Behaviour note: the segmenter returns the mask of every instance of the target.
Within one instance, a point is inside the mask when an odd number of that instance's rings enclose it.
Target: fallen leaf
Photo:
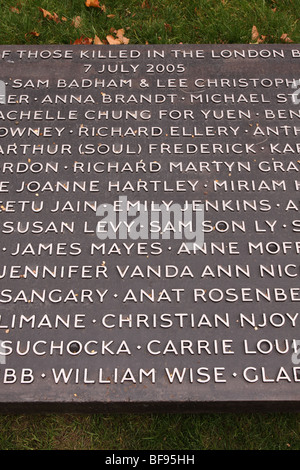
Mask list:
[[[74,45],[85,44],[85,45],[92,44],[93,40],[92,38],[85,37],[81,36],[80,38],[75,40]]]
[[[100,0],[86,0],[85,5],[88,7],[99,7],[100,9],[99,1]]]
[[[260,35],[258,31],[256,26],[254,24],[252,28],[251,38],[251,42],[256,44],[263,43],[266,38],[266,36]]]
[[[81,21],[82,21],[80,16],[75,16],[77,17],[74,17],[71,24],[76,28],[80,27],[81,23]]]
[[[165,30],[171,32],[172,28],[172,26],[170,24],[166,23],[164,23]]]
[[[39,6],[39,10],[43,13],[44,18],[47,17],[52,17],[51,13],[48,11],[40,7]]]
[[[289,38],[287,34],[282,34],[282,36],[280,38],[281,40],[287,43],[292,43],[293,41]]]
[[[29,32],[25,34],[25,36],[26,40],[29,35],[35,37],[37,37],[41,34],[35,31],[30,31],[32,32]]]
[[[106,38],[109,44],[111,45],[122,44],[121,40],[119,39],[114,38],[112,35],[108,35],[107,37],[106,35]]]
[[[115,16],[115,14],[110,14],[106,16],[109,18],[114,18]]]
[[[92,7],[99,8],[104,12],[106,12],[106,8],[105,5],[101,5],[99,4],[99,0],[86,0],[85,5],[88,7]]]
[[[97,35],[95,35],[94,40],[94,44],[104,45],[102,44],[104,44]]]
[[[10,7],[10,9],[11,11],[16,13],[19,14],[20,12],[20,10],[16,7],[12,7],[14,6]]]
[[[110,29],[110,34],[107,36],[106,37],[107,42],[112,45],[119,44],[128,44],[130,40],[126,37],[124,36],[125,32],[126,31],[122,28],[118,30],[115,30],[112,26]],[[115,35],[116,37],[113,36]]]
[[[53,15],[48,11],[40,7],[39,6],[39,10],[43,13],[43,17],[49,19],[49,20],[53,20],[57,23],[60,22],[58,15],[54,12]]]
[[[255,25],[253,25],[252,29],[252,33],[251,37],[252,41],[256,41],[259,37],[259,34],[257,29]]]
[[[53,18],[52,19],[57,23],[61,22],[60,21],[60,20],[57,14],[54,12],[53,14]]]
[[[63,16],[61,19],[63,21],[67,21],[67,18]]]
[[[150,8],[150,5],[148,0],[143,0],[141,7],[141,8],[145,9],[143,8]]]
[[[125,30],[122,28],[116,31],[116,36],[122,38],[124,36]]]
[[[121,44],[128,44],[130,40],[124,36],[125,31],[123,28],[118,30],[117,29],[116,34],[117,38],[121,41]]]
[[[93,39],[88,37],[84,37],[82,40],[82,44],[89,45],[87,44],[92,44],[93,40]]]

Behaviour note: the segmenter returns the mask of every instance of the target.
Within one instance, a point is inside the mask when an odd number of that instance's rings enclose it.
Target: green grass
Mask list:
[[[0,450],[159,450],[300,450],[300,444],[299,434],[300,426],[299,415],[289,414],[226,414],[192,415],[158,415],[154,414],[141,416],[136,414],[124,415],[57,415],[53,414],[45,416],[0,416]]]
[[[300,42],[300,0],[132,0],[99,0],[100,5],[105,5],[106,13],[99,8],[85,7],[85,0],[1,0],[0,4],[1,8],[0,33],[0,44],[23,44],[30,43],[39,44],[54,43],[69,44],[82,36],[94,38],[95,34],[103,40],[114,29],[124,28],[131,44],[204,43],[250,43],[252,26],[256,26],[260,34],[264,35],[266,43],[280,43],[282,34],[287,34],[295,43]],[[56,13],[60,19],[65,16],[66,21],[57,22],[43,17],[39,7],[44,8],[52,14]],[[75,28],[71,21],[77,16],[81,17],[80,27]],[[31,35],[32,30],[40,36]],[[114,15],[113,19],[107,15]]]
[[[0,44],[69,44],[81,37],[100,37],[103,41],[111,31],[123,28],[131,44],[222,43],[251,43],[252,25],[256,26],[260,34],[265,36],[265,43],[280,43],[282,34],[286,34],[295,43],[300,43],[300,0],[146,0],[100,0],[106,7],[106,13],[97,8],[86,8],[84,0],[1,0]],[[67,414],[0,416],[0,450],[78,450],[82,449],[125,450],[145,449],[152,450],[211,450],[215,449],[230,450],[300,450],[300,415],[296,413],[248,414],[225,414],[202,415],[156,414],[139,415],[135,414],[115,415],[73,415]],[[56,22],[43,17],[39,7],[57,14],[59,18],[65,17],[66,21]],[[79,28],[75,28],[71,20],[80,15],[81,23]]]

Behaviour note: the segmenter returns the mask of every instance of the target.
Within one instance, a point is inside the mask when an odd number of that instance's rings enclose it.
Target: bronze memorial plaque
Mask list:
[[[0,327],[0,411],[148,411],[299,410],[300,370],[300,261],[300,45],[271,45],[37,46],[1,46],[0,109],[0,206],[1,210]]]

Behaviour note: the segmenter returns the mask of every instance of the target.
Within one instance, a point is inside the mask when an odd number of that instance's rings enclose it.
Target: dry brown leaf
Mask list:
[[[112,26],[110,29],[110,34],[107,36],[106,37],[107,42],[112,45],[121,44],[128,44],[130,40],[126,37],[124,36],[125,32],[126,31],[122,28],[118,30],[115,30]]]
[[[73,44],[77,45],[82,44],[89,45],[87,44],[92,44],[93,40],[92,38],[85,37],[81,36],[78,40],[77,38]]]
[[[120,38],[122,38],[124,36],[125,32],[124,28],[120,28],[122,29],[116,30],[116,36]]]
[[[51,13],[48,11],[40,7],[39,6],[39,10],[43,13],[44,18],[47,17],[52,17]]]
[[[258,31],[256,26],[254,24],[252,28],[251,38],[251,42],[257,44],[265,42],[266,36],[260,35]]]
[[[129,43],[129,39],[124,36],[125,32],[125,31],[123,28],[118,30],[117,29],[116,34],[117,38],[121,41],[121,44],[127,44]]]
[[[10,9],[11,11],[16,13],[19,14],[20,12],[20,10],[16,7],[12,7],[14,6],[10,7]]]
[[[71,24],[76,28],[80,27],[81,23],[81,21],[82,21],[80,16],[75,16],[77,17],[74,17]]]
[[[259,34],[257,29],[255,25],[253,25],[252,30],[252,32],[251,37],[252,41],[256,41],[259,37]]]
[[[86,0],[85,5],[88,7],[99,7],[100,9],[99,1],[100,0]]]
[[[122,39],[122,44],[126,44],[124,45],[129,44],[130,40],[128,38],[124,37]]]
[[[53,16],[53,18],[52,19],[57,23],[61,22],[60,21],[59,17],[54,11]]]
[[[166,23],[164,23],[165,30],[171,32],[172,28],[172,26],[170,24]]]
[[[287,43],[292,43],[293,41],[289,38],[287,34],[282,34],[282,36],[280,38],[281,40]]]
[[[67,20],[67,18],[63,16],[61,19],[61,20],[66,22]]]
[[[83,44],[87,45],[92,44],[93,40],[93,39],[88,37],[84,37],[82,41],[82,45]]]
[[[94,40],[94,44],[102,45],[104,44],[97,35],[95,35]]]
[[[106,16],[109,18],[114,18],[115,16],[115,14],[110,14]]]
[[[143,0],[141,7],[141,8],[145,9],[143,8],[150,8],[150,5],[148,0]]]
[[[106,35],[106,38],[109,44],[111,45],[122,44],[121,40],[119,39],[114,38],[112,35],[108,35],[107,37]]]
[[[99,8],[104,12],[106,12],[106,8],[105,5],[101,5],[99,4],[99,0],[86,0],[85,5],[88,7],[92,7]]]
[[[60,22],[58,15],[54,12],[53,15],[48,11],[40,7],[39,6],[39,10],[43,13],[43,17],[48,19],[53,20],[57,23]]]
[[[37,37],[41,34],[35,31],[30,31],[32,32],[29,32],[25,34],[25,39],[29,38],[27,37],[30,36]]]

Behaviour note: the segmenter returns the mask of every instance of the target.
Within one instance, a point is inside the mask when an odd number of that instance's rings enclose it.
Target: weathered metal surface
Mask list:
[[[300,240],[299,193],[300,109],[298,101],[300,48],[296,45],[255,46],[251,45],[97,46],[1,46],[0,163],[1,232],[0,347],[0,403],[3,411],[101,411],[201,411],[249,409],[299,409],[299,262]]]

